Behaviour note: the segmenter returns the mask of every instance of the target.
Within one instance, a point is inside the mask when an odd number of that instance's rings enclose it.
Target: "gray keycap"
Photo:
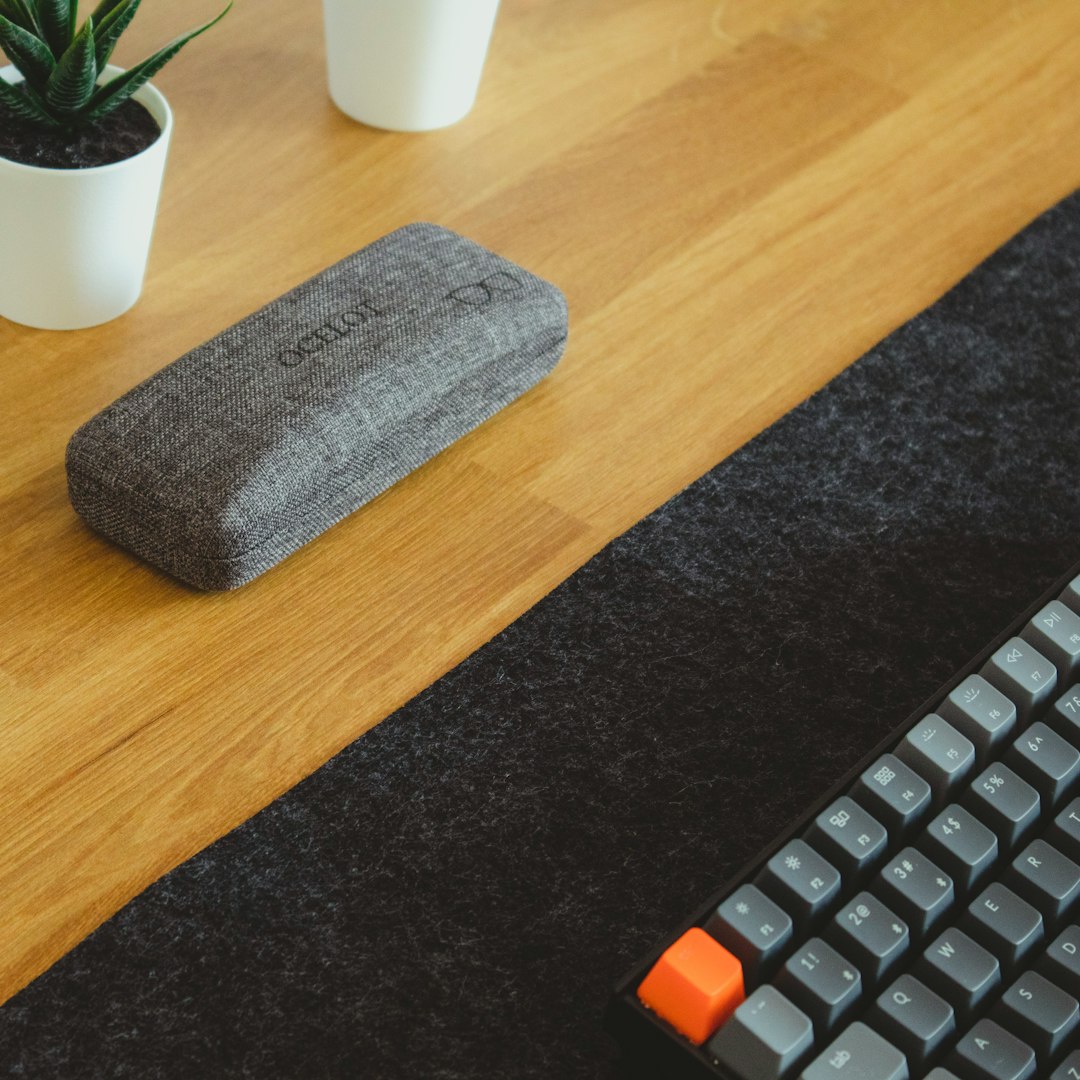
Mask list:
[[[961,928],[992,952],[999,960],[1005,973],[1010,973],[1041,944],[1044,936],[1044,924],[1040,912],[999,882],[993,882],[970,904],[961,921]]]
[[[1080,575],[1076,576],[1060,595],[1059,599],[1063,602],[1075,612],[1080,613]]]
[[[1005,879],[1011,888],[1040,911],[1050,931],[1055,931],[1070,915],[1080,895],[1080,867],[1043,840],[1035,840],[1024,848],[1020,854],[1013,860]]]
[[[1046,831],[1045,837],[1047,841],[1075,862],[1080,862],[1080,798],[1074,799],[1061,810]]]
[[[931,860],[921,852],[912,847],[906,847],[887,862],[870,888],[880,899],[904,919],[916,941],[922,940],[945,918],[954,900],[954,891],[951,879]]]
[[[773,986],[762,986],[740,1005],[720,1030],[707,1044],[707,1053],[738,1076],[762,1080],[778,1080],[791,1072],[813,1047],[813,1032],[810,1020],[778,991]]]
[[[1038,959],[1035,966],[1048,979],[1076,997],[1080,997],[1080,927],[1071,924],[1063,930]]]
[[[841,909],[825,929],[824,936],[845,957],[855,964],[862,975],[865,993],[876,989],[903,959],[911,943],[908,927],[902,920],[876,897],[867,892],[860,892]]]
[[[1039,822],[1041,804],[1038,792],[1006,765],[996,762],[987,767],[964,792],[961,801],[975,816],[995,832],[1003,853],[1009,853],[1030,836]]]
[[[789,842],[769,860],[755,880],[755,884],[780,904],[793,919],[798,929],[805,930],[818,925],[828,913],[831,902],[838,897],[841,880],[838,871],[803,840],[796,839]]]
[[[946,1064],[968,1080],[1026,1080],[1036,1075],[1036,1059],[1033,1049],[992,1021],[984,1019],[977,1022],[959,1042],[952,1056]]]
[[[783,910],[753,885],[743,885],[721,903],[703,928],[739,959],[743,967],[744,982],[748,991],[772,975],[778,967],[782,956],[793,934],[793,922]]]
[[[1060,600],[1054,600],[1043,607],[1027,624],[1020,635],[1053,663],[1057,669],[1059,687],[1068,686],[1080,673],[1080,615]]]
[[[1074,745],[1080,746],[1080,684],[1073,684],[1064,693],[1057,697],[1052,707],[1044,716],[1046,723]]]
[[[1017,724],[1017,709],[1010,700],[979,674],[966,677],[939,707],[938,712],[973,743],[979,768],[1008,742]]]
[[[852,1024],[838,1037],[800,1074],[801,1080],[907,1080],[910,1075],[904,1055],[878,1034],[861,1022]]]
[[[1057,682],[1057,673],[1053,664],[1030,644],[1018,637],[1013,637],[994,653],[979,672],[1016,705],[1021,725],[1026,724],[1040,709],[1051,701]]]
[[[973,743],[939,715],[931,713],[909,731],[895,751],[897,757],[928,782],[931,788],[935,805],[940,806],[944,804],[955,787],[974,768],[975,756]]]
[[[1040,1064],[1046,1067],[1080,1024],[1080,1005],[1075,998],[1053,984],[1037,972],[1029,971],[1019,977],[994,1007],[991,1015],[996,1022],[1032,1047]]]
[[[924,1080],[960,1080],[955,1074],[944,1068],[939,1066],[930,1071]]]
[[[1058,677],[1058,686],[1068,686],[1080,671],[1080,616],[1058,599],[1049,603],[1036,614],[1023,629],[1019,635],[1055,665]]]
[[[866,770],[852,788],[851,796],[885,826],[894,843],[910,832],[931,807],[930,785],[893,754],[885,754]]]
[[[861,881],[880,863],[886,853],[888,838],[885,828],[864,809],[847,796],[841,796],[819,814],[804,836],[806,840],[839,870],[848,885]]]
[[[900,976],[876,1001],[867,1018],[869,1024],[906,1056],[910,1070],[920,1074],[927,1063],[953,1034],[956,1028],[955,1010],[941,997],[909,973]]]
[[[943,932],[920,956],[914,967],[914,973],[931,988],[952,1004],[962,1023],[966,1023],[997,992],[1002,980],[1001,967],[996,957],[958,928],[952,927]]]
[[[952,878],[958,896],[966,897],[984,884],[995,865],[998,853],[998,842],[995,834],[963,807],[954,803],[946,807],[929,825],[916,844]]]
[[[1047,810],[1054,809],[1072,792],[1080,775],[1080,751],[1041,720],[1029,726],[1013,743],[1004,756],[1004,760],[1011,768],[1039,791],[1043,808]]]
[[[849,1016],[860,1000],[862,991],[861,977],[856,966],[850,963],[825,941],[815,937],[796,950],[781,969],[774,981],[778,989],[806,1014],[812,1021],[818,1040],[829,1037]]]
[[[1050,1080],[1080,1080],[1080,1049],[1072,1051],[1051,1074]],[[926,1080],[934,1080],[929,1075]]]

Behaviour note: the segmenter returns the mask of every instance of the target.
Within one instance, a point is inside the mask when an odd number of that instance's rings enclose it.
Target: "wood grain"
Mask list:
[[[11,995],[154,879],[248,817],[473,651],[618,534],[768,425],[950,286],[1009,236],[1080,183],[1080,8],[1068,0],[504,0],[478,106],[466,121],[446,131],[415,137],[364,129],[337,113],[326,98],[317,7],[265,0],[244,4],[158,77],[178,120],[145,296],[131,313],[107,327],[61,335],[0,323],[0,809],[0,1001]],[[550,379],[454,447],[253,584],[228,595],[195,595],[88,532],[67,505],[62,461],[73,428],[141,378],[317,270],[396,226],[419,218],[459,229],[562,285],[571,301],[572,333],[566,358]],[[148,4],[120,50],[123,63],[179,30],[175,6]],[[214,7],[201,0],[182,12],[184,26]]]

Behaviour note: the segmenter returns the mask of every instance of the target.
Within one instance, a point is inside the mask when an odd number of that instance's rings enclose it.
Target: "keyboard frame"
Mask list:
[[[720,903],[739,886],[752,881],[772,856],[790,840],[802,835],[821,811],[850,788],[862,772],[884,753],[892,752],[911,727],[935,709],[962,680],[979,671],[994,652],[1018,633],[1039,610],[1059,595],[1080,572],[1080,562],[1061,577],[987,645],[874,746],[822,796],[788,824],[772,841],[713,893],[701,907],[656,943],[615,985],[604,1014],[604,1026],[622,1049],[621,1065],[629,1058],[633,1076],[639,1070],[645,1075],[661,1076],[666,1080],[743,1080],[717,1063],[706,1053],[706,1043],[696,1047],[637,999],[636,990],[663,952],[689,928],[703,925]]]

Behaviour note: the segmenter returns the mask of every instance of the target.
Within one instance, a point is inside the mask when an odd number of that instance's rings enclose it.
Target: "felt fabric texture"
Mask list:
[[[264,811],[151,887],[0,1010],[0,1076],[186,1078],[611,1078],[621,1074],[600,1019],[612,983],[1080,556],[1078,340],[1080,320],[1080,200],[1074,196],[1038,220],[928,310],[901,328],[827,387],[614,542],[495,639]]]
[[[562,353],[568,332],[566,302],[559,289],[446,228],[420,222],[397,230],[317,275],[164,368],[93,417],[72,436],[66,455],[71,503],[94,529],[199,589],[232,589],[254,578],[490,417],[552,370]]]

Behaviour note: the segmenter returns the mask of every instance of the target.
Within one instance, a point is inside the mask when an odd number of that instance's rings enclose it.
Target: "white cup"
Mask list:
[[[424,131],[449,126],[466,116],[475,101],[499,0],[324,0],[329,90],[334,103],[351,118],[376,127],[400,131]]]

